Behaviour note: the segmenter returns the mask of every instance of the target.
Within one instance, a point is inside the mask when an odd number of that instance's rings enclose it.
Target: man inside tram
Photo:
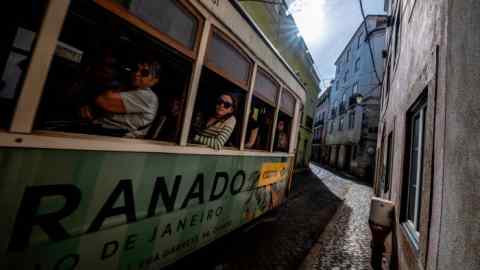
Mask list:
[[[216,102],[215,112],[210,116],[205,118],[198,114],[193,125],[195,130],[194,133],[193,142],[206,145],[216,150],[220,150],[229,139],[235,128],[236,123],[235,112],[237,105],[236,97],[230,93],[223,93],[218,98]]]
[[[281,119],[279,119],[277,125],[277,129],[275,138],[276,142],[275,143],[275,147],[276,151],[287,152],[288,150],[288,136],[286,130],[285,120]]]
[[[250,113],[249,119],[247,127],[246,140],[245,147],[248,148],[253,148],[256,144],[260,126],[259,121],[256,120],[254,116],[255,109],[253,109]],[[259,114],[257,109],[257,118],[259,117],[258,114]]]
[[[142,61],[132,73],[131,84],[130,89],[114,90],[106,90],[99,94],[94,100],[92,104],[81,107],[80,112],[82,119],[89,121],[95,126],[93,133],[104,135],[108,135],[132,137],[142,137],[146,135],[156,115],[158,107],[158,98],[151,88],[159,82],[161,65],[155,61]]]

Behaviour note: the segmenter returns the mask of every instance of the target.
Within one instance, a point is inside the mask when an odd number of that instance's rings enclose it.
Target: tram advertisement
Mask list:
[[[1,149],[0,154],[2,177],[0,184],[0,205],[6,214],[6,219],[0,223],[2,255],[0,269],[69,269],[154,269],[166,265],[224,235],[282,203],[288,186],[288,158],[219,156],[101,152],[28,149]]]

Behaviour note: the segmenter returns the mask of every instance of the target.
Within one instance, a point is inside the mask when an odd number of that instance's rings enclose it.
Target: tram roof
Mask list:
[[[285,84],[302,103],[306,103],[306,90],[302,82],[293,69],[281,55],[269,40],[252,18],[240,4],[235,0],[230,0],[225,2],[231,4],[233,8],[229,9],[223,9],[219,12],[215,12],[215,9],[208,9],[212,12],[214,12],[218,19],[228,27],[236,30],[231,32],[236,34],[255,54],[260,59],[265,62],[271,61],[269,63],[265,63],[275,71],[277,76],[282,78]],[[251,43],[252,35],[260,39],[265,48],[261,48],[258,43]],[[275,63],[264,54],[266,48],[272,55],[279,62]],[[206,5],[207,0],[200,0],[207,6],[212,6],[207,4]],[[236,17],[232,11],[236,11],[240,17]],[[282,65],[284,72],[278,67]],[[281,75],[287,75],[287,72],[289,76],[283,76]],[[245,24],[243,28],[241,24]],[[257,44],[254,48],[253,44]]]

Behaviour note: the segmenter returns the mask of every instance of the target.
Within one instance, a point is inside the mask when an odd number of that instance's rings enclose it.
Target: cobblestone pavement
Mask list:
[[[328,225],[303,262],[299,270],[328,269],[336,270],[365,269],[371,269],[370,264],[370,246],[371,234],[368,225],[368,217],[372,192],[372,188],[334,175],[328,171],[312,164],[311,169],[323,182],[332,191],[346,185],[350,187],[345,197],[343,204]]]
[[[330,187],[325,184],[314,174],[309,172],[295,175],[294,181],[293,192],[286,203],[276,211],[275,215],[271,214],[269,218],[247,231],[239,231],[212,245],[172,266],[171,269],[210,269],[235,270],[252,269],[267,270],[297,269],[315,242],[342,204],[342,200],[348,190],[348,185],[342,184],[336,184],[332,176]]]

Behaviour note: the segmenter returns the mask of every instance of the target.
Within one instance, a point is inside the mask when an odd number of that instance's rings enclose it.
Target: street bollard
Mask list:
[[[369,221],[369,225],[372,232],[372,240],[371,244],[372,252],[371,264],[374,270],[382,269],[382,264],[383,254],[385,251],[385,241],[389,233],[391,232],[394,220],[394,203],[391,201],[376,197],[371,198],[371,204]]]

